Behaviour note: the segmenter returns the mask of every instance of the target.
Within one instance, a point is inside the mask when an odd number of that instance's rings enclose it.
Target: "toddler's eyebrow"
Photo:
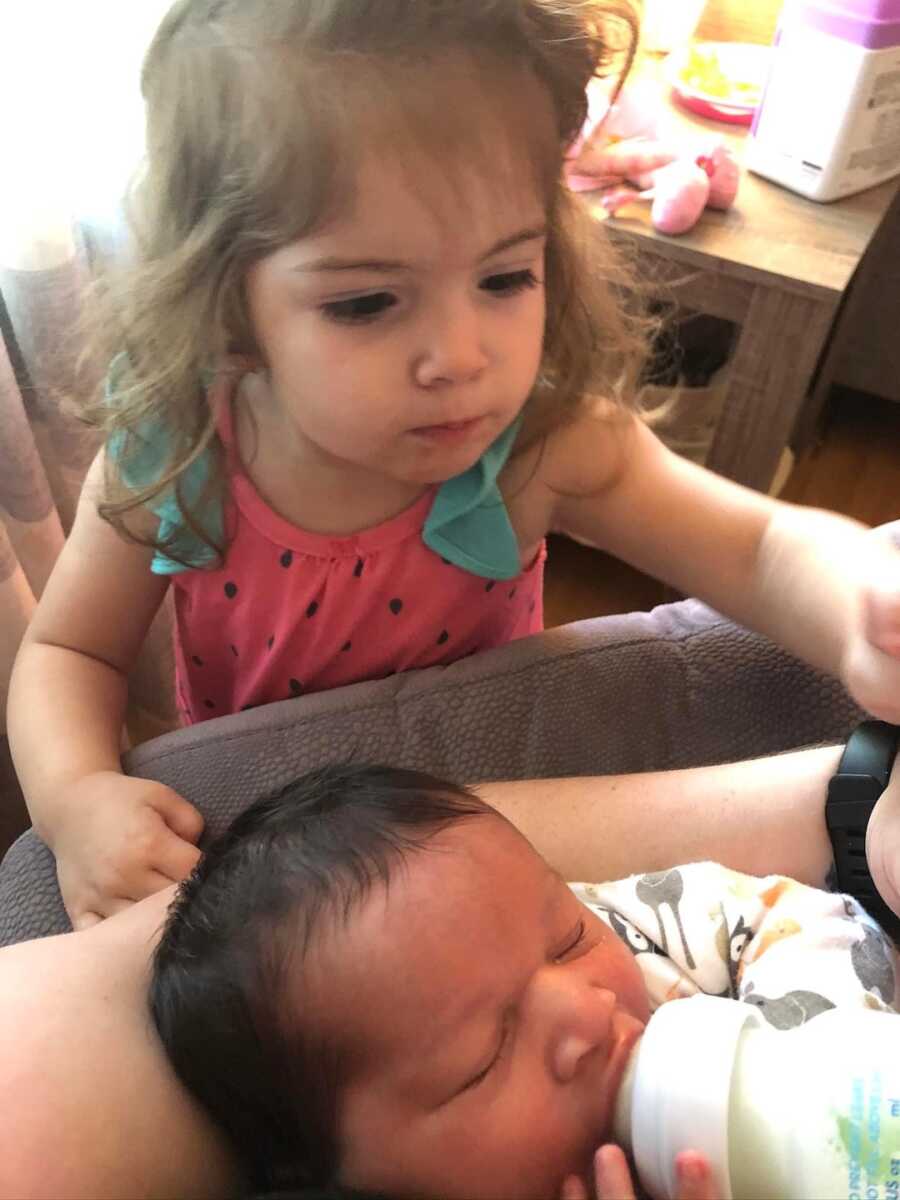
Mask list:
[[[377,272],[401,272],[411,270],[410,265],[399,260],[376,259],[366,260],[355,260],[345,259],[335,256],[328,256],[295,266],[292,270],[304,273],[318,271],[338,272],[367,270]],[[548,232],[545,224],[524,229],[500,240],[481,256],[478,262],[483,262],[507,250],[512,249],[527,242],[544,238]]]

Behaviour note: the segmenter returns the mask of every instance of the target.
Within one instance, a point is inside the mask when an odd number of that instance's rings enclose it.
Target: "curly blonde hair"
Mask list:
[[[95,398],[84,413],[112,442],[101,514],[128,536],[177,557],[171,546],[126,520],[164,493],[176,497],[187,527],[220,556],[226,550],[204,516],[210,495],[224,493],[223,458],[204,384],[231,353],[264,360],[247,310],[244,282],[253,263],[315,230],[351,195],[362,150],[380,137],[392,164],[409,164],[410,147],[445,163],[448,154],[493,172],[502,153],[488,135],[502,129],[508,153],[531,173],[547,209],[546,293],[547,311],[543,357],[517,450],[572,416],[593,395],[629,403],[646,347],[642,322],[621,303],[621,265],[561,176],[564,154],[582,129],[587,113],[586,87],[593,78],[618,72],[620,86],[635,54],[638,22],[627,0],[176,0],[159,27],[145,58],[141,83],[147,111],[146,160],[128,201],[134,241],[132,260],[102,281],[92,360],[120,358],[113,394]],[[126,482],[128,461],[145,450],[147,429],[165,429],[165,444],[152,479]],[[200,494],[183,487],[186,470],[202,456],[214,465]]]

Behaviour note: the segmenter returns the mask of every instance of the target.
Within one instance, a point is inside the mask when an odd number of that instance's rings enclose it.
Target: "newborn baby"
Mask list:
[[[176,1073],[230,1138],[251,1186],[262,1191],[324,1186],[404,1197],[535,1199],[588,1194],[595,1151],[609,1141],[615,1100],[627,1062],[655,1006],[701,990],[754,1003],[777,1028],[792,1027],[839,1003],[892,1008],[897,1000],[897,955],[876,924],[852,900],[778,878],[755,879],[704,863],[606,885],[566,884],[507,821],[468,791],[426,775],[377,767],[344,767],[309,774],[246,812],[210,850],[177,897],[156,955],[151,990],[153,1016]]]

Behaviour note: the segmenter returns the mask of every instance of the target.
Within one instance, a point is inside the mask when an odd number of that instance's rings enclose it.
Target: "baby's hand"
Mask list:
[[[594,1171],[596,1200],[635,1200],[635,1189],[624,1152],[617,1146],[610,1144],[599,1147],[594,1159]],[[675,1200],[721,1200],[718,1190],[715,1186],[710,1165],[704,1156],[694,1151],[684,1151],[677,1156],[675,1162],[678,1185]],[[589,1200],[587,1190],[580,1179],[571,1177],[564,1182],[560,1200]]]
[[[52,848],[57,859],[57,873],[62,899],[75,929],[83,929],[188,875],[201,855],[195,845],[203,829],[203,820],[197,809],[165,785],[108,771],[87,775],[67,789],[66,808],[69,817],[56,832]]]
[[[872,531],[868,536],[877,552],[873,557],[871,577],[862,581],[860,589],[860,605],[856,628],[851,631],[843,664],[843,681],[856,701],[875,717],[896,724],[900,723],[900,551],[896,539],[900,538],[900,522],[895,522]]]

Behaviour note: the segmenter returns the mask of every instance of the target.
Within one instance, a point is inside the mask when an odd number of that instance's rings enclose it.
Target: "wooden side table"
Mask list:
[[[608,222],[595,192],[584,197],[619,248],[635,263],[640,277],[683,306],[738,323],[740,332],[728,371],[727,393],[708,462],[711,469],[757,489],[767,489],[798,421],[842,299],[855,272],[900,188],[896,179],[827,206],[810,201],[745,171],[736,206],[727,212],[706,211],[693,231],[674,239],[653,231],[646,206],[629,208]],[[671,105],[672,117],[679,130],[725,137],[742,160],[748,130],[685,114]],[[636,73],[663,88],[661,63],[648,59]]]

